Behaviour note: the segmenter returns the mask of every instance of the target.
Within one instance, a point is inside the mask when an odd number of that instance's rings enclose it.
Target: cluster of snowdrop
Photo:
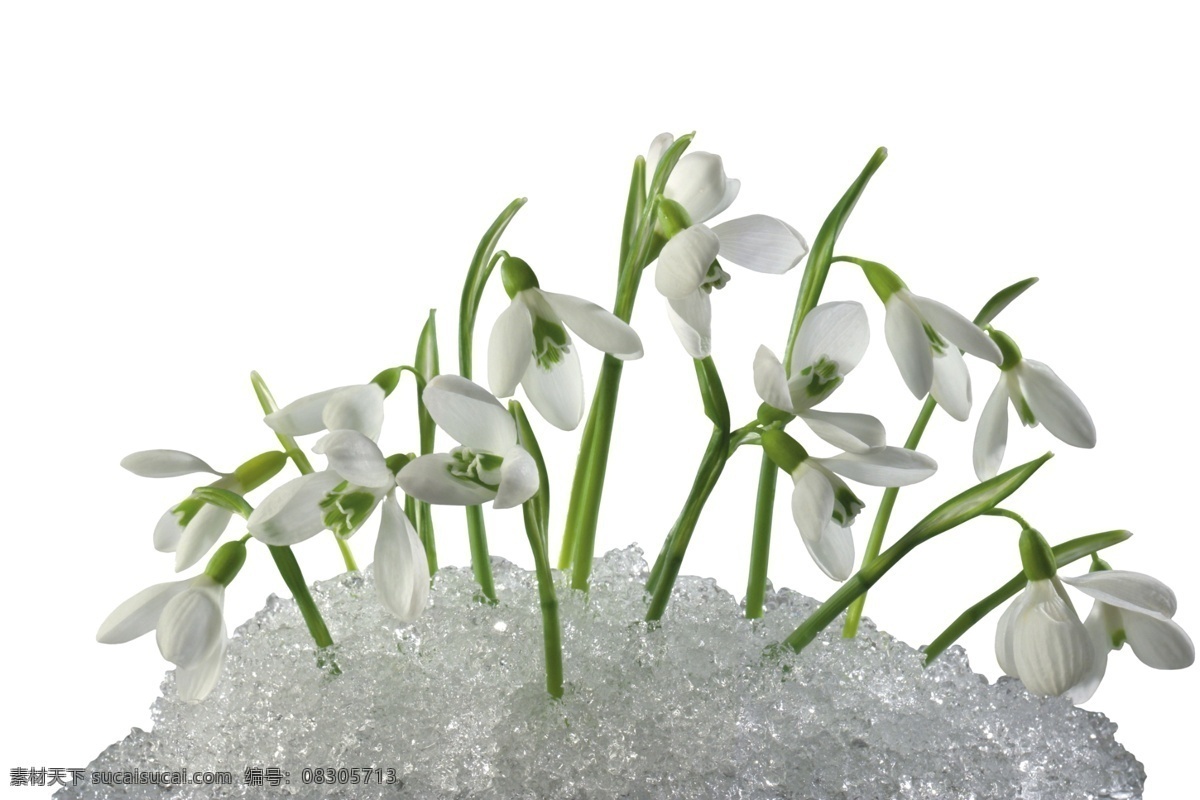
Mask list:
[[[149,587],[117,607],[98,630],[100,642],[121,643],[155,630],[162,656],[176,665],[176,689],[185,700],[202,700],[218,682],[228,639],[223,614],[224,595],[247,558],[250,539],[267,546],[321,650],[333,643],[290,548],[323,533],[334,537],[354,570],[349,539],[379,511],[373,569],[380,602],[403,623],[423,612],[437,567],[429,504],[467,506],[473,562],[484,599],[493,599],[480,506],[523,508],[545,612],[547,688],[554,696],[562,693],[561,649],[547,532],[548,475],[530,422],[514,397],[519,387],[538,414],[555,429],[574,431],[584,419],[586,393],[574,336],[606,355],[582,441],[559,567],[572,570],[572,586],[585,590],[622,363],[642,356],[643,343],[630,324],[638,281],[649,267],[683,349],[696,363],[700,389],[714,432],[694,486],[651,574],[649,619],[659,619],[699,515],[727,460],[742,446],[761,446],[765,485],[772,486],[779,469],[791,477],[793,522],[817,567],[844,586],[784,643],[798,650],[851,604],[860,613],[866,590],[912,548],[983,513],[1021,521],[1021,579],[988,599],[985,612],[1017,594],[1000,619],[995,646],[1001,666],[1035,692],[1088,699],[1104,674],[1107,654],[1127,642],[1148,666],[1169,670],[1192,664],[1195,648],[1172,618],[1176,601],[1169,588],[1149,576],[1111,569],[1096,553],[1123,538],[1099,534],[1053,548],[1017,515],[999,507],[1049,456],[1002,472],[1010,403],[1025,426],[1041,425],[1067,445],[1094,447],[1096,432],[1084,404],[1048,366],[1024,358],[1013,339],[990,323],[1032,280],[1002,290],[974,320],[911,289],[884,264],[833,253],[843,223],[885,154],[880,150],[831,214],[812,246],[788,223],[761,213],[707,225],[733,204],[741,184],[727,177],[719,155],[686,151],[691,139],[663,134],[635,166],[613,313],[581,298],[544,290],[531,265],[494,247],[520,202],[514,203],[489,230],[468,273],[460,331],[460,375],[438,374],[433,317],[418,343],[416,363],[384,370],[368,383],[313,393],[279,408],[255,375],[266,424],[282,445],[223,474],[196,456],[172,450],[134,452],[121,465],[143,477],[216,476],[167,510],[152,533],[155,548],[174,554],[177,573],[200,563],[240,516],[239,537],[218,547],[199,576]],[[808,256],[783,359],[764,344],[741,373],[764,403],[749,424],[734,430],[712,354],[712,293],[731,282],[725,263],[783,276]],[[925,406],[906,448],[887,445],[884,426],[873,416],[823,408],[860,362],[870,343],[867,312],[857,301],[818,302],[825,275],[835,262],[858,267],[885,308],[885,338],[904,384]],[[882,539],[897,489],[930,478],[938,467],[914,447],[936,406],[958,421],[968,420],[973,399],[964,353],[998,367],[1000,377],[979,418],[972,454],[978,485],[953,497],[881,554]],[[407,372],[417,385],[421,452],[386,455],[379,445],[386,401]],[[510,303],[493,324],[487,352],[488,390],[470,379],[472,326],[482,290],[496,265]],[[854,521],[867,506],[846,481],[889,488],[855,581]],[[766,582],[770,511],[760,493],[746,615],[762,614],[752,601]],[[786,430],[795,419],[836,454],[817,456]],[[1081,623],[1064,589],[1064,583],[1096,599],[1091,615]],[[300,472],[251,505],[246,496],[273,480],[291,462]],[[1076,578],[1058,578],[1058,567],[1090,554],[1093,571]],[[315,470],[295,438],[319,434],[310,451],[326,460]],[[458,443],[446,452],[434,452],[433,425]],[[976,619],[950,626],[932,657]]]

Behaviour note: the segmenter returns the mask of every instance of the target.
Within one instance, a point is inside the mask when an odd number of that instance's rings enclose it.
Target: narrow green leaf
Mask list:
[[[469,379],[472,373],[473,334],[475,319],[486,281],[496,263],[493,256],[501,236],[517,212],[527,202],[527,198],[516,198],[505,208],[484,234],[478,245],[465,279],[460,304],[459,352],[460,374]]]
[[[618,264],[624,264],[627,260],[641,218],[646,204],[645,183],[645,158],[639,155],[635,160],[622,230],[622,236]]]
[[[240,495],[232,491],[212,486],[206,486],[194,489],[192,494],[203,501],[238,514],[244,518],[249,518],[253,510],[252,506]]]
[[[730,429],[730,415],[726,398],[720,378],[712,358],[710,356],[695,360],[695,367],[706,416],[712,421],[714,425],[727,433]]]
[[[975,324],[981,327],[985,327],[990,324],[999,313],[1039,280],[1035,277],[1031,277],[1013,284],[996,293],[983,307],[974,320]]]
[[[945,502],[914,526],[904,538],[912,537],[919,541],[923,541],[955,527],[988,511],[1013,493],[1048,460],[1053,456],[1051,452],[1038,458],[1000,474],[965,491]]]
[[[1018,573],[1001,587],[966,610],[925,648],[925,666],[929,665],[968,630],[994,610],[1018,593],[1027,583],[1024,571]],[[1132,534],[1125,530],[1116,530],[1081,537],[1067,541],[1052,548],[1057,568],[1061,568],[1101,550],[1127,540]]]

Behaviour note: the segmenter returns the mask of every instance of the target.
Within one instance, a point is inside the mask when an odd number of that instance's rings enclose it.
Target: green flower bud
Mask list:
[[[243,494],[260,486],[278,474],[286,464],[288,459],[286,454],[280,451],[268,451],[250,459],[235,469],[234,476]]]
[[[1042,535],[1032,528],[1026,528],[1021,532],[1020,541],[1020,549],[1024,572],[1028,581],[1047,580],[1056,576],[1056,560],[1052,550]]]
[[[526,262],[519,258],[509,256],[505,259],[501,268],[502,282],[506,292],[510,298],[514,298],[519,292],[532,288],[540,288],[536,275]]]
[[[778,467],[790,475],[794,473],[801,463],[808,458],[808,454],[799,443],[783,431],[775,429],[762,431],[762,445],[767,454]]]
[[[247,548],[243,541],[239,540],[226,543],[219,548],[210,559],[205,569],[205,574],[221,585],[228,586],[236,576],[244,564],[247,556]]]

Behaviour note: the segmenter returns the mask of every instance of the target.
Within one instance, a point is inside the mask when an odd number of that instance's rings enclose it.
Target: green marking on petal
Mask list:
[[[562,325],[534,315],[533,323],[534,345],[534,358],[539,367],[548,371],[556,364],[562,360],[563,355],[568,349],[570,345],[570,339],[565,329]]]
[[[347,537],[357,530],[370,515],[379,500],[374,493],[367,491],[343,481],[331,490],[319,504],[324,511],[323,521],[326,527],[343,537]]]
[[[833,392],[843,381],[837,362],[823,357],[815,364],[805,367],[800,372],[798,376],[809,379],[804,388],[805,392],[809,398],[823,398]]]
[[[832,519],[844,528],[850,526],[865,505],[846,484],[834,485],[834,507]]]
[[[728,283],[731,277],[728,273],[723,270],[718,261],[714,260],[710,266],[700,287],[704,291],[709,294],[713,289],[720,290]]]

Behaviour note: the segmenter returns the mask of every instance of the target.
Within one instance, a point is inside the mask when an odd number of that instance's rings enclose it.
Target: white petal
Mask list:
[[[223,475],[201,459],[191,454],[176,450],[159,449],[135,452],[125,457],[120,463],[123,468],[141,477],[156,478],[174,477],[197,473],[210,473],[216,475]]]
[[[1019,677],[1013,648],[1015,624],[1030,601],[1031,597],[1028,584],[1003,613],[998,623],[995,642],[995,647],[997,660],[1005,674],[1014,677]]]
[[[1193,665],[1195,658],[1195,650],[1191,639],[1174,620],[1164,620],[1137,613],[1122,613],[1127,640],[1136,656],[1146,665],[1158,669],[1180,669]]]
[[[798,375],[804,368],[815,365],[822,359],[834,362],[838,365],[838,373],[843,376],[849,373],[861,360],[869,344],[869,327],[865,310],[860,303],[847,301],[821,304],[811,310],[801,325],[793,352],[791,375]]]
[[[797,265],[808,252],[808,245],[802,236],[789,225],[781,220],[765,215],[753,215],[721,223],[712,229],[720,241],[719,256],[752,271],[771,274],[783,274]]]
[[[540,483],[536,462],[524,448],[517,446],[506,453],[500,471],[500,483],[492,508],[503,509],[518,506],[531,498],[538,490]]]
[[[918,314],[896,293],[886,302],[885,336],[888,346],[907,386],[917,399],[924,398],[932,385],[933,369],[930,343]]]
[[[693,223],[701,223],[715,216],[728,207],[737,196],[740,182],[726,179],[721,156],[701,151],[684,154],[678,162],[665,187],[664,196],[681,204],[688,213]]]
[[[637,333],[626,323],[607,310],[593,303],[572,296],[539,291],[541,297],[558,317],[581,339],[596,349],[623,360],[637,359],[643,355],[642,343]]]
[[[1024,359],[1015,367],[1022,392],[1036,420],[1061,441],[1077,447],[1090,448],[1096,445],[1096,431],[1090,415],[1080,400],[1049,367],[1040,362]]]
[[[883,424],[877,419],[869,415],[852,413],[824,412],[813,410],[799,411],[799,416],[818,437],[841,450],[853,453],[864,453],[875,448],[885,447],[886,435]]]
[[[1097,602],[1093,604],[1092,610],[1084,624],[1089,636],[1093,655],[1091,663],[1078,682],[1064,694],[1071,702],[1078,705],[1091,699],[1106,673],[1108,654],[1112,648],[1110,635],[1105,622],[1105,604]],[[1110,613],[1115,613],[1119,617],[1119,613],[1110,608]]]
[[[402,468],[397,476],[397,483],[407,495],[430,503],[448,505],[478,505],[494,499],[496,492],[471,481],[454,477],[450,471],[456,460],[448,454],[439,453],[419,457]]]
[[[820,539],[815,542],[804,540],[807,550],[819,568],[831,579],[841,582],[849,578],[854,570],[854,544],[851,530],[848,526],[844,528],[831,520],[825,527]]]
[[[788,388],[785,372],[781,363],[771,350],[765,346],[759,346],[753,364],[755,389],[759,396],[767,405],[791,413],[795,413]]]
[[[694,359],[703,359],[711,353],[711,302],[708,294],[702,291],[697,291],[687,297],[668,300],[668,318],[676,334],[687,353]]]
[[[1072,578],[1061,578],[1065,582],[1095,599],[1121,609],[1168,618],[1172,617],[1176,610],[1176,598],[1174,592],[1164,583],[1148,575],[1124,570],[1104,570],[1088,573]]]
[[[422,397],[427,409],[437,424],[455,439],[473,450],[497,454],[503,453],[517,442],[515,423],[498,400],[484,389],[471,381],[455,375],[442,375],[433,378],[427,385]]]
[[[412,622],[420,616],[426,606],[429,592],[430,575],[426,553],[415,531],[393,496],[384,500],[381,523],[374,553],[374,572],[377,591],[383,606],[403,622]]]
[[[1093,653],[1089,635],[1073,609],[1058,593],[1050,580],[1030,581],[1026,591],[1030,593],[1030,600],[1020,615],[1013,623],[1013,653],[1018,674],[1027,689],[1035,694],[1058,695],[1065,693],[1079,682],[1092,666]]]
[[[197,664],[217,646],[225,631],[222,612],[224,588],[204,575],[192,581],[192,585],[169,601],[164,608],[157,626],[157,640],[160,651],[165,659],[180,666],[192,666]]]
[[[295,436],[315,433],[325,429],[322,417],[326,405],[333,396],[349,387],[340,387],[305,396],[266,416],[264,420],[268,426],[278,433]]]
[[[909,297],[922,317],[942,336],[960,349],[974,356],[989,361],[997,366],[1001,364],[1002,357],[998,347],[982,329],[964,316],[950,307],[931,299],[910,294]]]
[[[863,453],[845,453],[831,458],[817,459],[819,463],[834,472],[850,479],[873,486],[898,487],[911,485],[926,479],[936,472],[937,466],[933,459],[921,453],[898,447],[878,447]]]
[[[194,565],[206,554],[225,531],[232,517],[232,511],[207,503],[197,511],[183,531],[175,551],[175,572],[184,570]]]
[[[645,168],[647,184],[652,180],[658,164],[662,157],[674,142],[674,136],[670,133],[664,132],[655,137],[647,151]]]
[[[519,298],[513,300],[497,319],[493,327],[489,341],[488,360],[488,379],[491,390],[498,397],[509,397],[513,395],[520,380],[532,360],[534,349],[533,322],[528,306]]]
[[[834,505],[833,488],[820,471],[802,465],[798,474],[792,496],[792,507],[793,517],[806,547],[817,566],[830,578],[840,581],[844,580],[850,575],[853,568],[853,542],[848,528],[843,528],[831,521]]]
[[[583,394],[583,380],[578,355],[573,342],[568,341],[567,347],[559,352],[560,360],[548,369],[543,368],[535,359],[531,361],[521,381],[522,386],[530,401],[544,419],[562,430],[573,430],[582,419],[584,399]]]
[[[345,480],[332,469],[300,476],[286,483],[267,495],[251,515],[247,522],[248,529],[255,538],[269,545],[292,545],[312,537],[325,528],[322,509],[319,504],[333,488]]]
[[[383,423],[385,394],[383,388],[377,384],[371,383],[358,386],[348,387],[334,394],[327,403],[323,411],[322,418],[325,429],[330,431],[343,430],[357,431],[372,440],[378,439]]]
[[[145,589],[122,603],[109,615],[101,625],[96,636],[98,642],[109,644],[117,644],[130,641],[154,630],[163,610],[168,602],[191,585],[191,579],[158,584]]]
[[[975,473],[980,481],[988,480],[997,474],[1005,452],[1008,426],[1008,402],[1009,396],[1006,379],[1002,375],[984,407],[979,419],[973,447],[973,462]]]
[[[662,295],[669,298],[681,298],[696,292],[704,282],[712,263],[716,259],[720,246],[719,239],[713,231],[702,225],[693,225],[672,237],[664,246],[659,256],[655,272],[655,287]]]
[[[165,512],[159,520],[155,528],[153,536],[153,546],[160,552],[175,552],[184,529],[173,507]]]
[[[966,421],[969,416],[972,400],[969,372],[961,354],[956,347],[952,346],[940,353],[934,353],[932,362],[933,376],[930,392],[937,403],[953,418],[959,421]]]
[[[394,486],[395,479],[379,447],[371,439],[355,430],[335,430],[318,440],[313,448],[314,452],[327,456],[329,468],[350,482],[366,488],[380,489]]]
[[[176,689],[181,699],[190,703],[199,702],[208,696],[218,681],[224,662],[227,646],[227,632],[223,623],[221,634],[213,650],[197,663],[188,667],[178,666],[175,671]]]

